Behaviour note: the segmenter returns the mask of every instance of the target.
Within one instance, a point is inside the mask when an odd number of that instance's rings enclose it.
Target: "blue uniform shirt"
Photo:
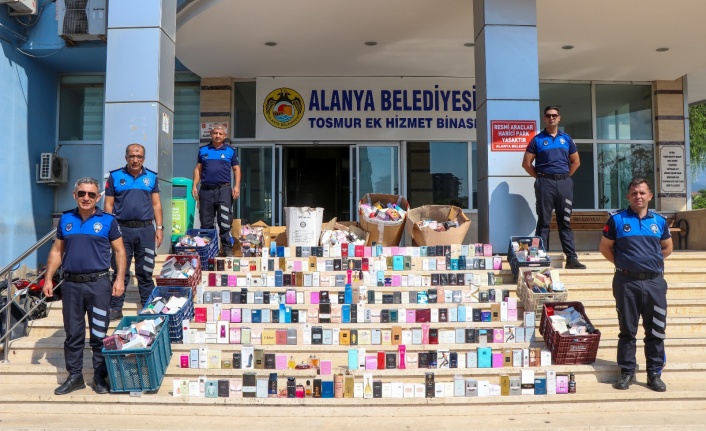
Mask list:
[[[614,241],[615,266],[624,270],[632,272],[663,272],[664,266],[664,260],[661,248],[661,241],[671,238],[666,219],[660,215],[649,211],[644,218],[640,219],[637,214],[628,207],[611,215],[603,230],[603,236]]]
[[[96,208],[96,212],[84,222],[76,208],[63,213],[57,228],[57,239],[64,241],[64,254],[62,263],[65,271],[72,274],[84,274],[105,271],[110,268],[110,263],[111,242],[122,237],[117,221],[114,216]]]
[[[226,183],[231,184],[231,177],[232,167],[239,165],[237,154],[231,146],[224,144],[217,150],[211,142],[207,145],[203,146],[199,149],[197,162],[202,164],[201,181],[202,185],[216,185]]]
[[[526,151],[536,156],[535,161],[535,168],[536,172],[546,174],[569,174],[569,156],[577,152],[577,147],[570,136],[560,130],[554,138],[545,129],[535,136],[528,145]]]
[[[111,171],[105,188],[105,195],[114,197],[114,202],[113,211],[117,219],[121,221],[152,221],[154,218],[154,211],[152,201],[152,194],[161,192],[158,184],[157,173],[143,167],[143,172],[136,177],[131,175],[125,166],[123,168]]]

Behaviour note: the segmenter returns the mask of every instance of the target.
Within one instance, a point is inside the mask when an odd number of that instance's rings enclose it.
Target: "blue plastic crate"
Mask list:
[[[156,286],[153,290],[147,302],[149,304],[154,298],[159,296],[164,298],[165,302],[172,296],[188,298],[185,304],[177,313],[171,314],[146,314],[142,316],[161,316],[169,320],[169,338],[172,343],[182,343],[183,339],[183,335],[182,324],[183,320],[191,320],[194,316],[194,310],[193,295],[191,287],[173,286]]]
[[[205,246],[188,246],[174,245],[174,253],[178,255],[189,255],[198,254],[200,258],[201,268],[205,270],[208,268],[208,260],[217,256],[219,251],[218,236],[218,231],[214,229],[188,229],[185,234],[193,237],[198,236],[210,238],[210,242]]]
[[[545,251],[541,237],[531,236],[511,236],[510,238],[507,259],[510,265],[515,282],[516,283],[521,267],[549,267],[551,262],[548,256],[545,260],[537,261],[520,261],[517,257],[513,249],[512,244],[514,242],[522,243],[530,245],[535,239],[539,239],[539,250]]]
[[[145,349],[112,350],[102,349],[108,372],[111,392],[151,392],[159,389],[172,356],[171,346],[168,335],[168,326],[165,321],[160,326],[154,342],[151,346]],[[118,329],[129,327],[132,323],[156,318],[153,316],[129,316],[122,318],[118,325]]]

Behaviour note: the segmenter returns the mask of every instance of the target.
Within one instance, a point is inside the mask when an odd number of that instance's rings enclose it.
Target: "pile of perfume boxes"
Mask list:
[[[565,374],[557,374],[553,369],[540,373],[533,370],[520,370],[520,377],[501,375],[498,383],[457,375],[450,381],[437,381],[433,372],[426,373],[423,382],[414,383],[406,382],[384,382],[379,379],[375,379],[372,373],[363,373],[362,378],[352,375],[305,377],[314,380],[310,398],[357,398],[364,399],[387,398],[432,398],[455,397],[476,397],[569,394],[569,376]],[[233,398],[305,398],[304,391],[295,392],[297,385],[295,378],[279,379],[277,373],[270,373],[268,377],[259,376],[255,373],[246,373],[240,378],[222,379],[216,380],[201,375],[197,380],[173,378],[173,397]],[[279,384],[279,380],[284,380],[287,385]]]

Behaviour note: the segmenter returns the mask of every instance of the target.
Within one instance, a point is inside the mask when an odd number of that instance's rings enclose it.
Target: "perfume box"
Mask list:
[[[257,378],[255,373],[244,373],[243,376],[242,391],[243,397],[250,397],[252,398],[256,397],[257,389]],[[266,393],[266,386],[265,391]]]
[[[568,392],[568,385],[569,379],[568,375],[564,374],[557,374],[556,377],[556,394],[567,394]]]
[[[475,379],[465,379],[465,396],[468,397],[477,397],[478,395],[478,381]]]
[[[535,381],[534,370],[522,369],[520,370],[521,388],[521,395],[532,395],[535,393],[534,389]]]
[[[548,395],[553,395],[557,393],[557,376],[556,371],[552,370],[547,370],[546,373],[546,390]]]
[[[492,362],[492,350],[487,347],[483,348],[477,348],[477,368],[491,368]]]
[[[547,379],[544,377],[535,377],[534,382],[534,394],[537,395],[546,395],[547,393]]]

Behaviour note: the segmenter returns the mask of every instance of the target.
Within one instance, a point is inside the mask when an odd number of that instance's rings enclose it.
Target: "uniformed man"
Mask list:
[[[579,262],[575,251],[574,236],[570,224],[571,215],[573,210],[573,181],[571,177],[581,165],[577,147],[570,136],[559,130],[560,114],[559,109],[553,106],[549,106],[544,109],[545,129],[533,138],[527,148],[523,159],[522,166],[532,177],[536,178],[534,185],[536,200],[537,225],[535,235],[541,237],[545,249],[549,251],[549,237],[552,212],[556,211],[556,219],[563,251],[566,256],[565,268],[576,269],[583,269],[587,267]]]
[[[670,255],[674,247],[666,219],[647,208],[654,195],[646,179],[636,178],[629,184],[627,196],[629,207],[611,215],[603,230],[603,237],[600,244],[600,250],[604,257],[616,266],[612,285],[618,316],[620,331],[617,352],[617,362],[621,369],[621,376],[613,387],[624,391],[635,381],[636,361],[636,336],[639,318],[642,317],[645,334],[644,343],[647,371],[647,385],[656,392],[666,392],[666,384],[660,379],[665,357],[664,345],[667,311],[667,283],[663,277],[664,259]]]
[[[94,390],[100,394],[108,393],[107,372],[102,352],[103,343],[109,324],[109,312],[111,296],[120,296],[124,292],[125,252],[118,223],[114,216],[100,210],[96,205],[99,195],[99,182],[92,178],[81,178],[75,184],[73,196],[78,205],[75,209],[64,212],[57,227],[56,239],[48,257],[43,294],[48,297],[53,296],[53,275],[63,263],[64,279],[62,286],[63,319],[66,336],[64,347],[65,362],[69,377],[55,391],[55,395],[63,395],[85,387],[82,371],[86,331],[86,313],[90,332],[89,344],[93,352]],[[117,276],[112,286],[109,275],[111,247],[117,264]]]
[[[240,188],[241,174],[238,158],[234,149],[224,143],[227,133],[224,125],[217,123],[210,132],[212,142],[200,148],[193,176],[192,196],[199,201],[199,212],[201,227],[211,229],[215,220],[218,227],[222,250],[224,256],[232,256],[232,248],[230,231],[232,220],[232,201],[240,196]],[[235,180],[235,184],[231,189],[231,169]],[[200,182],[200,189],[197,187]]]
[[[105,189],[104,211],[115,215],[121,228],[126,254],[126,264],[128,269],[134,256],[135,262],[135,272],[138,284],[141,306],[145,305],[155,286],[152,277],[157,249],[163,241],[163,217],[157,173],[143,167],[145,156],[145,148],[139,144],[127,145],[125,158],[127,163],[124,167],[110,172]],[[118,320],[123,317],[122,310],[125,297],[124,293],[111,300],[110,320]],[[129,285],[129,272],[126,272],[125,286]]]

